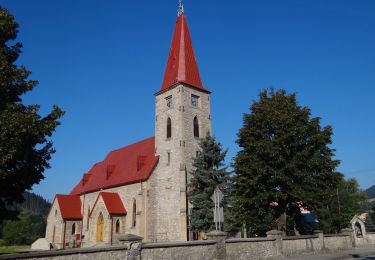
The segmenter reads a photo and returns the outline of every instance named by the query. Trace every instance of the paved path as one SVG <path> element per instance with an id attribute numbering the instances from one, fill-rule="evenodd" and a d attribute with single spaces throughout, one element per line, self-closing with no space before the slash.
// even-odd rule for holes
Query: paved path
<path id="1" fill-rule="evenodd" d="M 360 259 L 375 260 L 375 245 L 367 245 L 365 246 L 356 248 L 356 249 L 342 251 L 334 253 L 321 254 L 315 255 L 304 255 L 296 257 L 286 258 L 284 259 L 303 260 L 316 260 L 320 259 L 325 260 L 337 260 L 356 259 Z"/>

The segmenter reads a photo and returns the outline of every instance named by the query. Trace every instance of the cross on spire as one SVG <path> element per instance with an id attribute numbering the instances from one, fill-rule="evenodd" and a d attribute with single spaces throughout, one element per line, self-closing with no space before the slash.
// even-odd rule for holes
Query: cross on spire
<path id="1" fill-rule="evenodd" d="M 184 6 L 182 0 L 179 0 L 178 9 L 178 16 L 179 16 L 184 13 Z"/>

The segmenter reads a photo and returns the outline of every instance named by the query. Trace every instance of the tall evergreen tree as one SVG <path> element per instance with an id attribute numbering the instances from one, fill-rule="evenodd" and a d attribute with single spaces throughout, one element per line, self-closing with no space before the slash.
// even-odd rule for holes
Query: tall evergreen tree
<path id="1" fill-rule="evenodd" d="M 235 181 L 235 197 L 236 207 L 240 215 L 240 221 L 244 222 L 252 235 L 264 235 L 266 231 L 277 226 L 277 219 L 285 213 L 287 217 L 286 232 L 292 234 L 295 227 L 295 220 L 300 216 L 302 208 L 312 211 L 320 206 L 338 185 L 339 175 L 334 172 L 340 161 L 333 160 L 334 150 L 330 148 L 332 129 L 329 125 L 323 128 L 320 125 L 320 118 L 311 118 L 310 108 L 299 106 L 296 99 L 296 94 L 287 94 L 285 90 L 276 91 L 272 89 L 259 92 L 259 101 L 255 101 L 251 106 L 250 113 L 244 114 L 243 125 L 238 134 L 237 142 L 241 149 L 234 159 L 234 166 L 236 174 Z"/>
<path id="2" fill-rule="evenodd" d="M 226 155 L 227 151 L 223 151 L 221 144 L 216 142 L 215 138 L 208 133 L 205 138 L 202 139 L 199 145 L 200 147 L 200 152 L 198 153 L 196 158 L 193 158 L 193 165 L 195 169 L 191 173 L 192 176 L 189 185 L 189 200 L 192 205 L 192 209 L 190 219 L 191 231 L 209 231 L 213 226 L 213 216 L 214 202 L 210 199 L 216 187 L 219 187 L 226 195 L 228 188 L 229 175 L 227 172 L 223 162 Z"/>
<path id="3" fill-rule="evenodd" d="M 22 104 L 22 95 L 30 91 L 37 85 L 37 81 L 27 79 L 31 73 L 23 66 L 17 65 L 16 62 L 21 52 L 22 43 L 14 43 L 18 32 L 18 25 L 15 21 L 14 17 L 5 9 L 0 6 L 0 181 L 0 221 L 17 216 L 17 210 L 12 206 L 23 201 L 23 193 L 44 178 L 43 173 L 46 168 L 49 168 L 49 160 L 54 149 L 50 138 L 55 129 L 59 124 L 58 120 L 64 113 L 55 105 L 49 114 L 43 117 L 38 114 L 39 105 L 27 105 Z"/>

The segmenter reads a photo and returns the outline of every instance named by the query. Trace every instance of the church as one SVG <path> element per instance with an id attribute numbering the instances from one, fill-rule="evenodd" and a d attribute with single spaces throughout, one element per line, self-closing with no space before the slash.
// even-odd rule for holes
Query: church
<path id="1" fill-rule="evenodd" d="M 188 229 L 189 202 L 186 194 L 189 175 L 192 169 L 192 159 L 199 151 L 199 141 L 206 133 L 211 132 L 210 93 L 202 84 L 183 7 L 180 3 L 169 54 L 161 87 L 155 94 L 155 136 L 110 152 L 102 161 L 93 165 L 68 195 L 56 195 L 47 216 L 46 239 L 55 248 L 87 247 L 97 245 L 110 245 L 118 243 L 118 239 L 125 234 L 133 234 L 143 237 L 145 241 L 151 242 L 172 241 L 185 241 L 192 237 Z"/>

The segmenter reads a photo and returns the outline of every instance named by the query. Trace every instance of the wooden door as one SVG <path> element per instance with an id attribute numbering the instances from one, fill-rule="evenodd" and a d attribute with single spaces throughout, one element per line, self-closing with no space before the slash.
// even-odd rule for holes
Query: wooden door
<path id="1" fill-rule="evenodd" d="M 102 213 L 100 213 L 98 217 L 97 224 L 97 242 L 101 242 L 103 241 L 104 227 L 104 219 Z"/>

